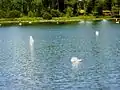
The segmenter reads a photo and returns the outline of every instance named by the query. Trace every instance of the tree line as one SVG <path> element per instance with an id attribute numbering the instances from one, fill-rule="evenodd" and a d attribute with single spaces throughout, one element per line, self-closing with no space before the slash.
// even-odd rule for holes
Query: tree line
<path id="1" fill-rule="evenodd" d="M 0 18 L 5 18 L 5 17 L 9 18 L 13 18 L 17 17 L 18 18 L 23 16 L 36 17 L 41 17 L 50 19 L 52 17 L 60 17 L 65 16 L 69 17 L 83 15 L 98 15 L 96 16 L 102 15 L 102 11 L 105 10 L 114 11 L 118 13 L 119 16 L 120 12 L 119 14 L 120 8 L 120 0 L 1 0 L 0 3 Z"/>

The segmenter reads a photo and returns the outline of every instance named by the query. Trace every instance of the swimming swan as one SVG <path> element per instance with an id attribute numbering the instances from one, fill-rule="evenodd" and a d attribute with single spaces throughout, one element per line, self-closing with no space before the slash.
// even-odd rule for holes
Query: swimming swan
<path id="1" fill-rule="evenodd" d="M 99 36 L 99 31 L 96 31 L 96 36 Z"/>
<path id="2" fill-rule="evenodd" d="M 33 23 L 31 22 L 30 20 L 29 24 Z"/>
<path id="3" fill-rule="evenodd" d="M 72 64 L 79 64 L 82 60 L 83 59 L 79 59 L 76 57 L 72 57 L 71 60 Z"/>
<path id="4" fill-rule="evenodd" d="M 116 23 L 120 23 L 119 22 L 116 18 Z"/>
<path id="5" fill-rule="evenodd" d="M 20 27 L 22 24 L 23 23 L 19 23 Z"/>
<path id="6" fill-rule="evenodd" d="M 119 21 L 115 22 L 118 23 L 119 23 Z"/>

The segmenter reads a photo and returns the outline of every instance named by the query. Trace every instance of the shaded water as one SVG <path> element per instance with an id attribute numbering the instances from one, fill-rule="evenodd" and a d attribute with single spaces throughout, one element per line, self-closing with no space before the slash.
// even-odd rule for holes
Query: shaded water
<path id="1" fill-rule="evenodd" d="M 120 90 L 120 25 L 110 21 L 88 21 L 90 22 L 85 22 L 77 24 L 65 25 L 51 25 L 29 26 L 25 26 L 19 27 L 15 26 L 9 27 L 1 27 L 0 30 L 0 90 Z M 70 61 L 72 57 L 77 57 L 83 59 L 83 60 L 80 64 L 76 66 L 72 65 L 71 61 Z M 29 36 L 33 36 L 34 41 L 34 45 L 30 46 L 29 43 Z M 95 35 L 96 31 L 99 31 L 99 36 Z"/>

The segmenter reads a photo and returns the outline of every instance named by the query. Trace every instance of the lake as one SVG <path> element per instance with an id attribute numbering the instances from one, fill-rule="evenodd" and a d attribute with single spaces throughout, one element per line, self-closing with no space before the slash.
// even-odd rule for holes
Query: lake
<path id="1" fill-rule="evenodd" d="M 120 90 L 120 24 L 116 24 L 115 22 L 109 21 L 103 20 L 105 21 L 91 21 L 81 22 L 76 24 L 72 24 L 50 25 L 51 24 L 44 25 L 22 26 L 12 26 L 0 27 L 0 90 Z M 71 57 L 77 57 L 83 61 L 76 64 L 71 62 Z M 34 43 L 30 46 L 30 35 L 34 39 Z M 100 33 L 96 36 L 96 31 Z"/>

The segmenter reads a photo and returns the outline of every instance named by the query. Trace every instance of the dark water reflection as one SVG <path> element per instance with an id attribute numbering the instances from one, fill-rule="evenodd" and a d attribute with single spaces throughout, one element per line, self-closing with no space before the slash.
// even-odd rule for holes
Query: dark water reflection
<path id="1" fill-rule="evenodd" d="M 12 27 L 1 27 L 0 30 L 0 90 L 120 90 L 120 25 L 110 21 L 98 21 L 90 22 L 92 21 L 77 24 L 69 25 L 46 25 L 34 26 Z M 73 56 L 83 59 L 83 60 L 76 68 L 70 61 Z M 35 41 L 33 47 L 30 47 L 29 42 L 29 36 L 33 36 Z M 95 32 L 100 31 L 100 35 L 96 37 Z"/>

